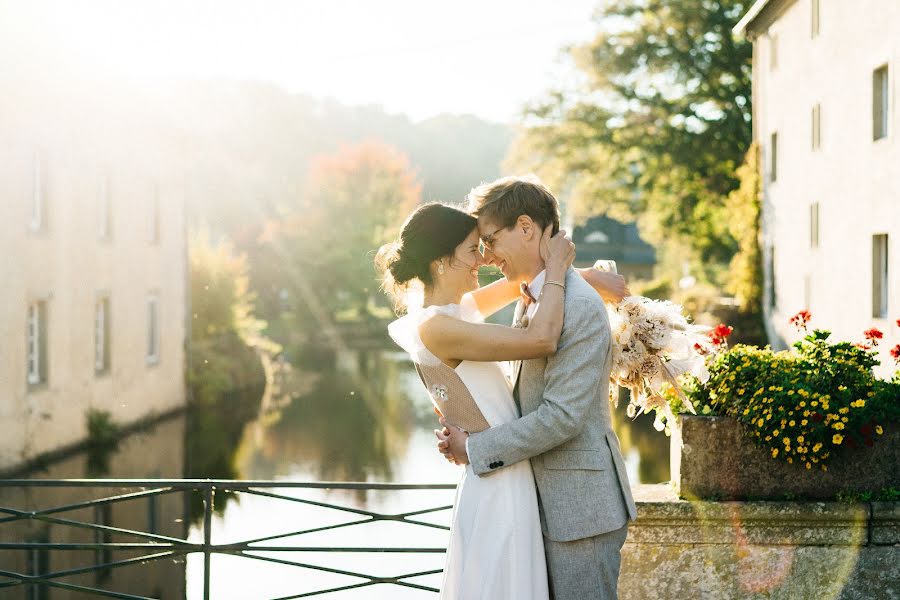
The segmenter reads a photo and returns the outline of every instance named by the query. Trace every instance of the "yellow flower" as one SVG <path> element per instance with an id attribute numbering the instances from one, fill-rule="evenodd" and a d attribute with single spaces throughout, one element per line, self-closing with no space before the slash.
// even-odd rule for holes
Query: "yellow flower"
<path id="1" fill-rule="evenodd" d="M 764 424 L 764 420 L 761 418 L 757 421 L 757 425 L 760 427 L 762 427 Z"/>
<path id="2" fill-rule="evenodd" d="M 789 396 L 794 394 L 794 390 L 788 390 L 787 395 L 789 395 Z"/>
<path id="3" fill-rule="evenodd" d="M 801 401 L 799 404 L 799 407 L 802 408 L 806 406 L 806 405 L 805 401 Z"/>
<path id="4" fill-rule="evenodd" d="M 791 464 L 792 464 L 793 461 L 791 457 L 788 457 L 787 460 L 788 463 Z"/>
<path id="5" fill-rule="evenodd" d="M 795 426 L 795 422 L 794 420 L 790 420 L 789 422 L 789 426 L 793 427 Z"/>
<path id="6" fill-rule="evenodd" d="M 787 446 L 789 446 L 791 441 L 790 438 L 786 437 L 781 441 Z"/>
<path id="7" fill-rule="evenodd" d="M 772 432 L 773 436 L 777 437 L 779 435 L 780 431 L 779 429 L 776 429 Z M 877 428 L 881 426 L 877 426 Z"/>
<path id="8" fill-rule="evenodd" d="M 811 401 L 810 405 L 813 407 L 814 407 L 818 406 L 818 402 L 814 400 L 815 401 Z"/>
<path id="9" fill-rule="evenodd" d="M 842 417 L 841 420 L 843 423 L 847 423 L 849 419 L 847 418 L 849 417 Z"/>
<path id="10" fill-rule="evenodd" d="M 839 385 L 838 389 L 839 391 L 843 391 L 847 389 L 847 387 L 843 385 Z"/>
<path id="11" fill-rule="evenodd" d="M 796 439 L 798 443 L 803 443 L 804 441 L 804 436 L 801 435 L 796 438 Z"/>
<path id="12" fill-rule="evenodd" d="M 775 458 L 777 457 L 779 452 L 778 448 L 773 448 L 771 454 L 773 458 Z"/>
<path id="13" fill-rule="evenodd" d="M 849 412 L 849 408 L 845 407 L 841 407 L 838 412 L 841 414 L 845 414 Z"/>
<path id="14" fill-rule="evenodd" d="M 843 440 L 843 436 L 840 434 L 834 434 L 832 440 L 832 441 L 835 445 L 839 445 L 841 444 Z"/>
<path id="15" fill-rule="evenodd" d="M 810 462 L 806 462 L 805 465 L 807 470 L 811 469 L 811 464 Z"/>
<path id="16" fill-rule="evenodd" d="M 821 448 L 822 447 L 822 443 L 816 443 L 813 447 L 813 452 L 818 452 Z"/>
<path id="17" fill-rule="evenodd" d="M 803 426 L 806 426 L 808 424 L 808 420 L 807 419 L 803 419 L 801 422 L 802 427 Z"/>
<path id="18" fill-rule="evenodd" d="M 849 404 L 854 408 L 861 408 L 865 406 L 865 400 L 863 399 L 859 399 Z"/>
<path id="19" fill-rule="evenodd" d="M 823 464 L 822 466 L 822 470 L 825 471 L 827 471 L 827 466 Z"/>
<path id="20" fill-rule="evenodd" d="M 883 433 L 883 429 L 881 425 L 876 425 L 875 428 L 875 430 L 878 435 L 882 435 Z"/>
<path id="21" fill-rule="evenodd" d="M 869 391 L 867 394 L 867 397 L 871 398 L 872 397 L 875 395 L 873 391 Z"/>
<path id="22" fill-rule="evenodd" d="M 834 429 L 839 431 L 843 429 L 844 429 L 844 423 L 840 422 L 836 422 L 832 425 Z"/>

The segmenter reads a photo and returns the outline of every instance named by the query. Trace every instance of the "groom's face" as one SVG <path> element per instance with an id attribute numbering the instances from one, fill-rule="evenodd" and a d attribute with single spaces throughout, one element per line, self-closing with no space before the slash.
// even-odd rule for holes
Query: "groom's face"
<path id="1" fill-rule="evenodd" d="M 521 264 L 522 241 L 517 233 L 515 226 L 509 228 L 505 228 L 488 219 L 481 217 L 478 220 L 479 235 L 484 247 L 484 257 L 485 263 L 497 266 L 507 280 L 514 281 L 521 277 Z"/>

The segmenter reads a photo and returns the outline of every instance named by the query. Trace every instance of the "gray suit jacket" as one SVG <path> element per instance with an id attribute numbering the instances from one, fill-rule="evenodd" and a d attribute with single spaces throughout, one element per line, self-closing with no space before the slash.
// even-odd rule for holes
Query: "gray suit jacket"
<path id="1" fill-rule="evenodd" d="M 566 278 L 564 323 L 556 354 L 545 358 L 522 361 L 517 383 L 522 417 L 518 420 L 471 435 L 467 444 L 470 464 L 479 476 L 530 458 L 539 496 L 543 533 L 553 541 L 570 541 L 594 536 L 621 528 L 630 519 L 636 519 L 636 507 L 632 497 L 617 437 L 611 427 L 608 391 L 611 362 L 611 332 L 603 300 L 573 269 L 569 269 Z"/>

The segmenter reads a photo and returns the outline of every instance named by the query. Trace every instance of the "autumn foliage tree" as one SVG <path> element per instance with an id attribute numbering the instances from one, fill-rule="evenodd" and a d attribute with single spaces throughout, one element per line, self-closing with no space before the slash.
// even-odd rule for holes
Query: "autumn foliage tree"
<path id="1" fill-rule="evenodd" d="M 367 317 L 370 298 L 379 295 L 373 264 L 373 251 L 394 233 L 406 215 L 421 201 L 421 187 L 407 157 L 393 147 L 377 142 L 365 142 L 342 147 L 336 153 L 315 157 L 311 162 L 305 188 L 281 206 L 279 216 L 268 223 L 260 239 L 261 249 L 254 261 L 254 285 L 267 299 L 266 317 L 287 310 L 295 315 L 295 325 L 308 329 L 325 327 L 340 313 L 350 313 L 359 318 Z"/>

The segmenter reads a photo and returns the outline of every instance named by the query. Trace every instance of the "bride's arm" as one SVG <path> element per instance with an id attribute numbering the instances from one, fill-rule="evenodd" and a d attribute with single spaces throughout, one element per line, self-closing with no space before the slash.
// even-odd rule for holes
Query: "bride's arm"
<path id="1" fill-rule="evenodd" d="M 473 290 L 470 294 L 474 300 L 478 311 L 484 317 L 490 316 L 501 309 L 519 298 L 519 283 L 507 280 L 506 278 L 502 278 L 485 286 Z"/>
<path id="2" fill-rule="evenodd" d="M 520 295 L 519 284 L 503 278 L 470 292 L 479 313 L 485 317 L 489 316 L 518 299 Z M 603 271 L 593 268 L 576 268 L 575 271 L 585 279 L 605 301 L 615 304 L 621 301 L 626 296 L 631 295 L 623 276 L 616 273 Z"/>
<path id="3" fill-rule="evenodd" d="M 623 276 L 615 272 L 603 271 L 596 268 L 579 268 L 575 271 L 580 274 L 595 290 L 602 297 L 605 302 L 609 302 L 615 304 L 619 303 L 622 299 L 631 294 Z"/>
<path id="4" fill-rule="evenodd" d="M 548 282 L 564 283 L 566 271 L 574 258 L 574 247 L 568 239 L 559 235 L 549 242 L 549 257 L 546 261 L 546 281 L 541 294 L 539 307 L 527 328 L 513 328 L 499 325 L 471 323 L 445 315 L 436 315 L 419 325 L 419 333 L 425 346 L 435 355 L 445 361 L 465 360 L 486 361 L 531 359 L 555 353 L 563 322 L 564 288 Z M 549 237 L 549 227 L 544 235 Z"/>

